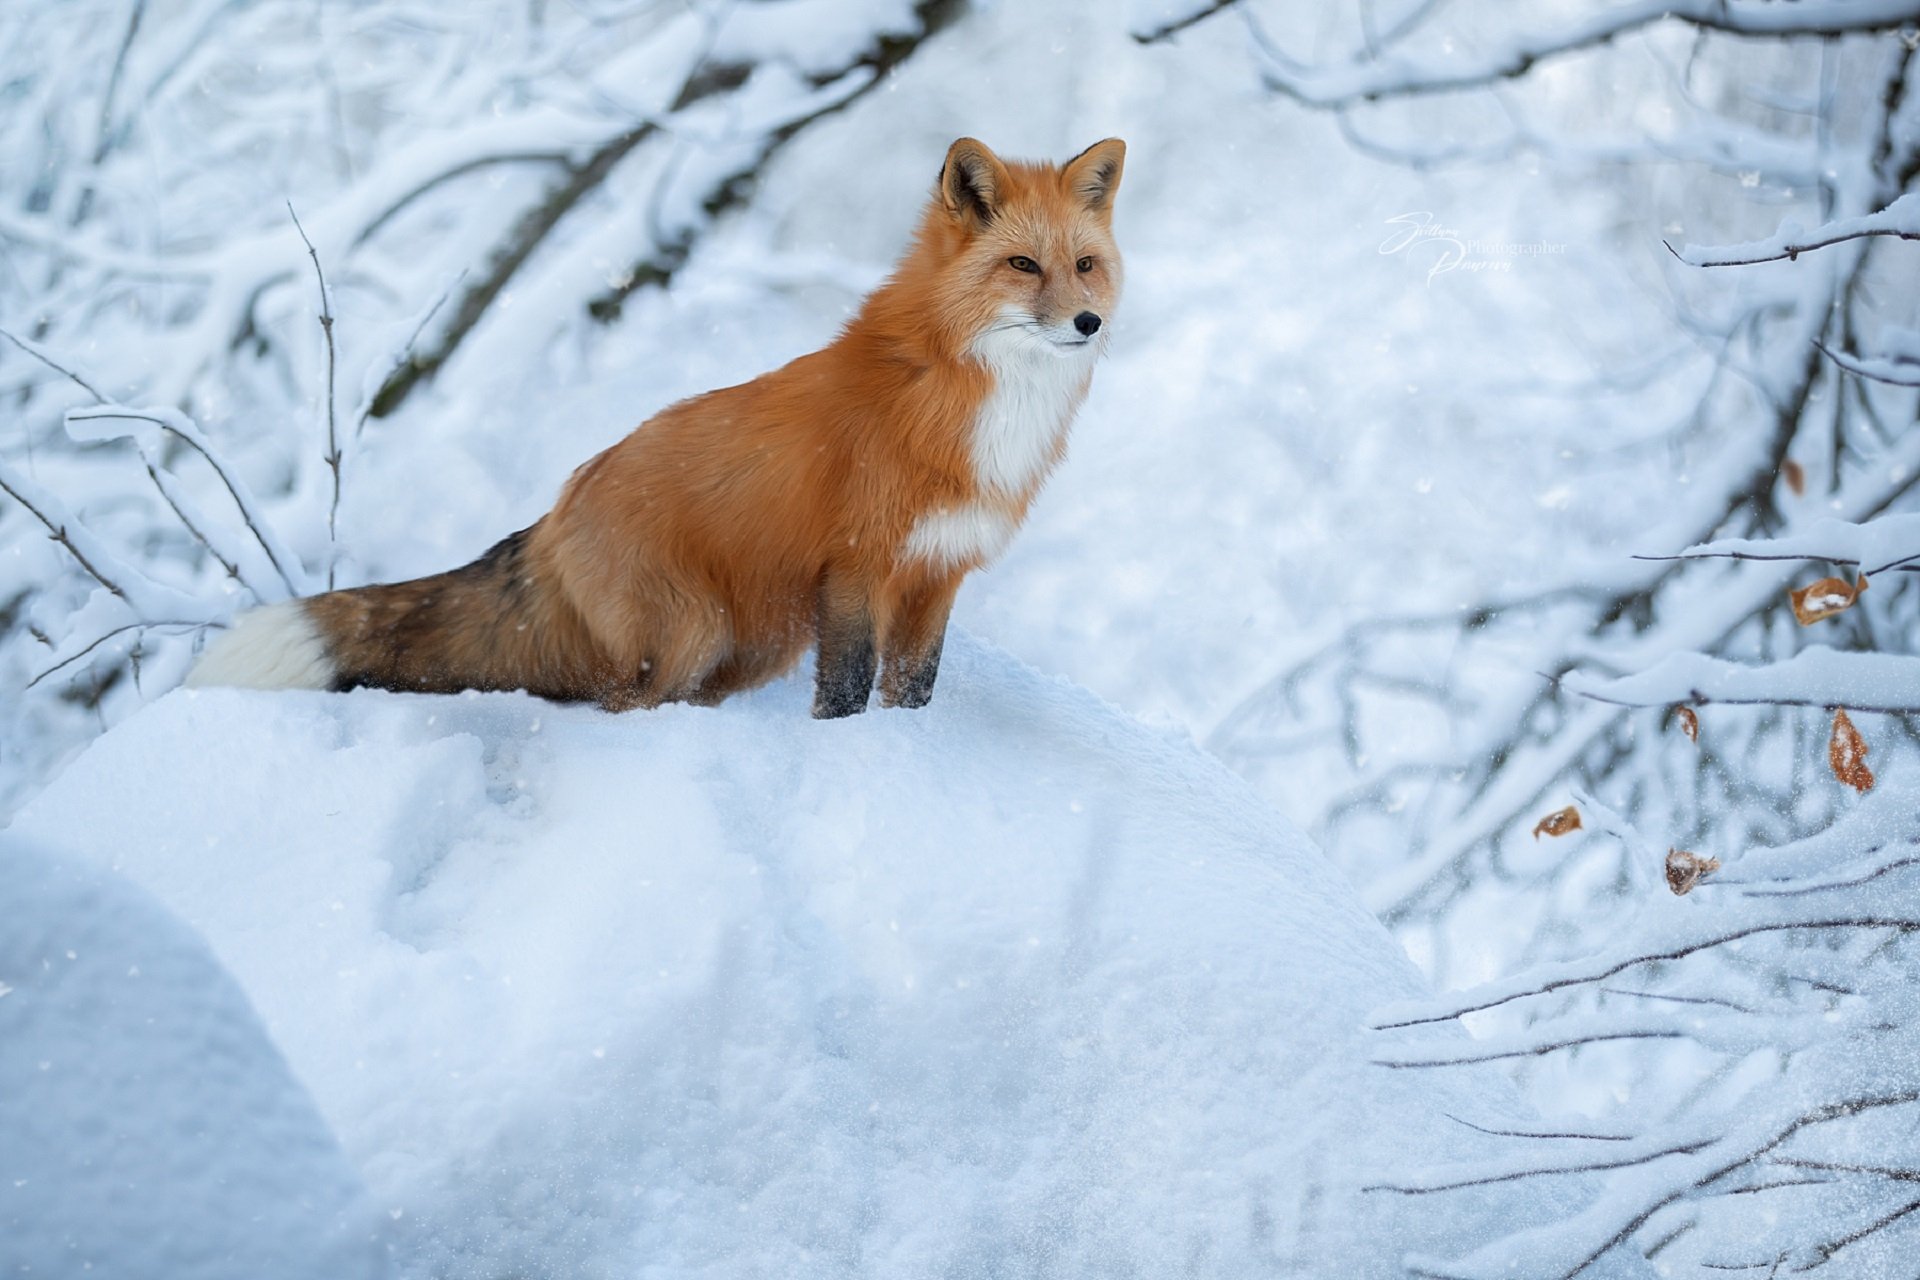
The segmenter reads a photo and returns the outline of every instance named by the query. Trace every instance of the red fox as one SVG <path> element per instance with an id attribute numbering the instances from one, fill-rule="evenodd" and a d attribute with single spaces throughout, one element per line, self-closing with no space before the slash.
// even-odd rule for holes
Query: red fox
<path id="1" fill-rule="evenodd" d="M 925 706 L 934 686 L 949 611 L 963 576 L 1001 553 L 1064 451 L 1068 429 L 1106 342 L 1123 275 L 1110 218 L 1124 163 L 1124 142 L 1105 139 L 1063 165 L 1005 162 L 974 138 L 953 142 L 909 251 L 832 344 L 755 380 L 676 403 L 573 472 L 551 512 L 462 568 L 412 581 L 336 591 L 256 609 L 213 643 L 187 679 L 188 685 L 446 692 L 514 689 L 621 710 L 683 700 L 707 705 L 781 675 L 817 646 L 814 716 L 836 718 L 865 710 L 878 668 L 884 706 Z"/>

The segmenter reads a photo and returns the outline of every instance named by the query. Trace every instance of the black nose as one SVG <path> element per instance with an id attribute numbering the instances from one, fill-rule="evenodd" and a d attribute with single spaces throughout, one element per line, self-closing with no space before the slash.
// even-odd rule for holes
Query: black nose
<path id="1" fill-rule="evenodd" d="M 1091 312 L 1082 312 L 1076 316 L 1073 323 L 1076 330 L 1083 336 L 1090 337 L 1100 329 L 1102 321 L 1100 316 Z"/>

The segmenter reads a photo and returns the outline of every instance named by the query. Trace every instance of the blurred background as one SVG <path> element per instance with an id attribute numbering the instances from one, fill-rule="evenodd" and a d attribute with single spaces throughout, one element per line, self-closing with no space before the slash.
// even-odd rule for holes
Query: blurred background
<path id="1" fill-rule="evenodd" d="M 1916 250 L 1889 234 L 1757 266 L 1703 267 L 1706 249 L 1879 212 L 1915 188 L 1920 138 L 1911 91 L 1915 6 L 1871 0 L 1690 4 L 1240 0 L 518 0 L 443 6 L 404 0 L 68 0 L 0 9 L 0 458 L 32 491 L 0 504 L 0 816 L 17 807 L 95 736 L 176 685 L 210 625 L 258 598 L 421 574 L 462 562 L 544 513 L 570 469 L 679 397 L 751 377 L 828 341 L 900 251 L 951 139 L 971 133 L 1007 156 L 1062 159 L 1111 134 L 1130 146 L 1117 215 L 1128 289 L 1067 460 L 1004 560 L 965 585 L 956 623 L 1213 753 L 1316 839 L 1438 984 L 1455 987 L 1595 948 L 1663 894 L 1659 858 L 1670 845 L 1722 860 L 1825 830 L 1846 800 L 1826 775 L 1827 711 L 1788 704 L 1716 709 L 1695 743 L 1661 707 L 1630 711 L 1563 692 L 1568 670 L 1624 675 L 1675 653 L 1784 659 L 1810 637 L 1786 608 L 1787 566 L 1648 561 L 1714 537 L 1781 535 L 1826 514 L 1857 521 L 1913 509 Z M 1623 1035 L 1570 1054 L 1516 1054 L 1517 1078 L 1549 1113 L 1673 1112 L 1707 1091 L 1752 1088 L 1786 1059 Z M 1813 638 L 1841 649 L 1909 649 L 1913 590 L 1894 573 Z M 95 544 L 155 589 L 116 593 L 74 556 Z M 1911 752 L 1908 716 L 1875 721 L 1876 768 Z M 1588 815 L 1581 835 L 1541 840 L 1533 825 L 1567 803 Z M 1755 986 L 1793 985 L 1773 960 Z"/>

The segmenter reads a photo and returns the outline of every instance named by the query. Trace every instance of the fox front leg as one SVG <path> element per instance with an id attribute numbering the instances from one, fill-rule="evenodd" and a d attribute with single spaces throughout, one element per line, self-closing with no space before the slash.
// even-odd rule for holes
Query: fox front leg
<path id="1" fill-rule="evenodd" d="M 882 705 L 889 707 L 920 708 L 930 701 L 938 672 L 947 623 L 960 580 L 958 574 L 948 580 L 920 584 L 902 596 L 889 624 L 885 647 L 885 663 L 881 681 Z"/>
<path id="2" fill-rule="evenodd" d="M 812 715 L 818 719 L 839 718 L 864 712 L 874 680 L 876 664 L 875 634 L 871 610 L 863 586 L 829 570 L 820 587 L 817 608 L 817 660 L 816 687 Z"/>

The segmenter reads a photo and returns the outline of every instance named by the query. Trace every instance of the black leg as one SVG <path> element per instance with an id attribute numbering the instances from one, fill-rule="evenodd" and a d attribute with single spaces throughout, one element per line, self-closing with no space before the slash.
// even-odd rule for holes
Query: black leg
<path id="1" fill-rule="evenodd" d="M 895 607 L 888 611 L 889 620 L 884 638 L 884 669 L 881 679 L 882 703 L 889 707 L 921 708 L 931 699 L 939 667 L 948 617 L 961 580 L 959 574 L 947 578 L 924 581 L 901 594 Z"/>
<path id="2" fill-rule="evenodd" d="M 820 590 L 818 621 L 818 648 L 816 690 L 812 715 L 822 719 L 843 717 L 864 712 L 873 683 L 876 664 L 874 630 L 870 611 L 864 596 L 829 575 Z"/>
<path id="3" fill-rule="evenodd" d="M 907 708 L 925 707 L 931 699 L 938 671 L 944 638 L 943 633 L 935 637 L 928 651 L 916 661 L 903 663 L 899 677 L 892 682 L 890 704 Z"/>

